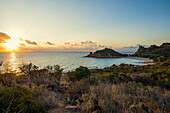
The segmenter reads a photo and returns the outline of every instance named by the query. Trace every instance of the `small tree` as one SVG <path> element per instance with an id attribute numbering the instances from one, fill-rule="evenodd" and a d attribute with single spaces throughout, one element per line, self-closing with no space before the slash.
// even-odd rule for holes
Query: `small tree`
<path id="1" fill-rule="evenodd" d="M 79 80 L 83 78 L 87 78 L 90 77 L 91 74 L 90 70 L 86 67 L 81 66 L 78 68 L 76 68 L 75 73 L 76 78 Z"/>
<path id="2" fill-rule="evenodd" d="M 35 65 L 34 65 L 31 63 L 27 64 L 21 64 L 23 65 L 19 67 L 19 68 L 21 72 L 22 73 L 28 75 L 30 75 L 30 72 L 33 71 L 38 70 L 39 67 Z"/>

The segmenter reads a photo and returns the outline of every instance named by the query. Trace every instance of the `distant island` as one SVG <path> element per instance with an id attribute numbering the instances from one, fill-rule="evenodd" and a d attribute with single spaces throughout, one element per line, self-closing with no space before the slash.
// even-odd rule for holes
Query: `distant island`
<path id="1" fill-rule="evenodd" d="M 115 58 L 130 57 L 141 57 L 150 58 L 152 59 L 160 56 L 169 57 L 170 57 L 170 43 L 168 42 L 166 43 L 164 43 L 161 45 L 160 46 L 152 45 L 148 48 L 142 47 L 144 46 L 139 46 L 138 50 L 132 55 L 124 54 L 122 54 L 112 49 L 108 48 L 106 48 L 102 50 L 97 50 L 97 51 L 93 53 L 94 52 L 90 52 L 89 55 L 88 55 L 84 57 L 100 58 Z"/>
<path id="2" fill-rule="evenodd" d="M 89 55 L 85 56 L 86 57 L 100 58 L 118 58 L 125 57 L 129 56 L 126 54 L 122 54 L 114 50 L 109 48 L 106 48 L 102 50 L 99 50 L 93 53 L 91 51 Z"/>

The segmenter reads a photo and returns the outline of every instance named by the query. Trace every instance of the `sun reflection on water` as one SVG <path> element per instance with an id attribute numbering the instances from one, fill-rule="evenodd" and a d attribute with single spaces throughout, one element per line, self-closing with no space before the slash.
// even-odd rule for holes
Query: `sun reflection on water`
<path id="1" fill-rule="evenodd" d="M 11 69 L 12 67 L 12 71 L 13 71 L 17 70 L 17 66 L 16 57 L 16 53 L 12 52 L 11 54 L 10 52 L 10 63 L 12 64 Z"/>

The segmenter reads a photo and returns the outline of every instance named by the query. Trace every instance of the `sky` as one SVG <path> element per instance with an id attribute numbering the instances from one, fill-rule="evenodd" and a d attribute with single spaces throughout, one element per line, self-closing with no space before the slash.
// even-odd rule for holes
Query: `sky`
<path id="1" fill-rule="evenodd" d="M 52 51 L 56 52 L 67 51 L 91 51 L 103 48 L 108 47 L 115 49 L 120 49 L 126 47 L 136 47 L 140 45 L 146 45 L 148 46 L 152 44 L 160 45 L 163 42 L 170 42 L 170 0 L 0 0 L 0 44 L 1 51 L 5 51 L 12 50 L 12 46 L 9 45 L 17 46 L 19 51 Z M 6 39 L 4 40 L 13 40 L 12 44 L 6 42 L 2 42 L 4 34 L 8 35 L 12 39 Z M 7 43 L 6 45 L 2 43 Z"/>

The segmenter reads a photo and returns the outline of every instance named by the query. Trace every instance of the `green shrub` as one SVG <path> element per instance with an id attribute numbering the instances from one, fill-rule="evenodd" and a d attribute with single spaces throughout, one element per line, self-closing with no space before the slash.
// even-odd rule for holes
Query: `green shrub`
<path id="1" fill-rule="evenodd" d="M 154 81 L 153 78 L 150 78 L 152 77 L 147 75 L 149 74 L 141 73 L 139 74 L 135 74 L 133 77 L 133 81 L 137 83 L 141 83 L 145 85 L 149 85 L 153 86 Z"/>
<path id="2" fill-rule="evenodd" d="M 161 56 L 156 58 L 155 57 L 154 62 L 162 62 L 167 60 L 168 59 L 163 56 Z"/>
<path id="3" fill-rule="evenodd" d="M 128 74 L 120 73 L 118 74 L 104 74 L 99 77 L 102 82 L 106 82 L 115 83 L 123 82 L 127 82 L 132 80 L 130 75 Z"/>
<path id="4" fill-rule="evenodd" d="M 92 76 L 86 79 L 86 83 L 92 85 L 97 85 L 98 83 L 98 77 Z"/>
<path id="5" fill-rule="evenodd" d="M 76 81 L 77 79 L 75 75 L 75 72 L 71 71 L 73 72 L 67 72 L 67 75 L 71 81 Z"/>
<path id="6" fill-rule="evenodd" d="M 167 79 L 169 82 L 170 80 L 170 71 L 168 70 L 157 70 L 159 71 L 154 71 L 150 73 L 150 75 L 153 79 L 154 77 L 155 82 L 156 80 Z"/>
<path id="7" fill-rule="evenodd" d="M 46 109 L 41 105 L 38 105 L 35 101 L 35 99 L 29 90 L 20 86 L 15 86 L 13 87 L 4 89 L 6 90 L 1 90 L 0 93 L 0 112 L 5 112 L 3 111 L 10 113 L 16 113 L 20 112 L 25 113 L 46 113 Z"/>
<path id="8" fill-rule="evenodd" d="M 118 78 L 119 76 L 119 81 L 122 82 L 127 82 L 132 80 L 131 76 L 130 75 L 130 74 L 119 73 Z"/>
<path id="9" fill-rule="evenodd" d="M 154 71 L 149 74 L 153 79 L 154 80 L 154 84 L 158 86 L 165 87 L 163 88 L 168 88 L 169 90 L 170 82 L 170 71 L 168 70 L 157 70 L 159 71 Z"/>
<path id="10" fill-rule="evenodd" d="M 159 64 L 159 67 L 166 67 L 170 66 L 170 59 L 167 60 Z"/>
<path id="11" fill-rule="evenodd" d="M 104 74 L 99 77 L 102 82 L 110 82 L 111 83 L 119 81 L 118 80 L 118 75 L 116 74 Z"/>
<path id="12" fill-rule="evenodd" d="M 89 69 L 86 67 L 80 66 L 80 67 L 75 69 L 75 77 L 74 78 L 78 80 L 81 80 L 82 78 L 86 78 L 90 77 L 91 73 Z"/>

